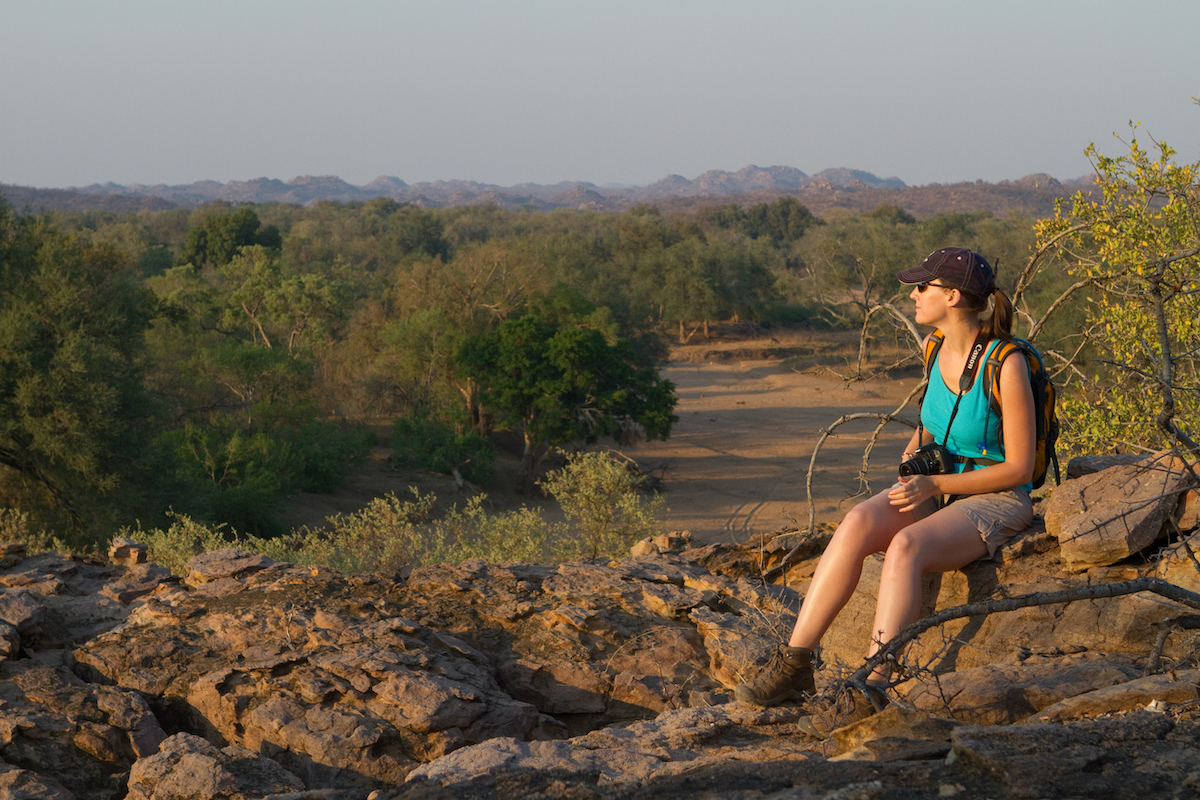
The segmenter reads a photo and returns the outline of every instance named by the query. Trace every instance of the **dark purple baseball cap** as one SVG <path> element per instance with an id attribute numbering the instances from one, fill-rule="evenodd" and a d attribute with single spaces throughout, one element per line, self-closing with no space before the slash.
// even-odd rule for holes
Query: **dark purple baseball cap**
<path id="1" fill-rule="evenodd" d="M 995 290 L 995 277 L 993 269 L 983 257 L 967 249 L 958 247 L 947 247 L 935 251 L 928 256 L 917 266 L 898 273 L 897 277 L 902 283 L 911 284 L 932 282 L 938 280 L 974 295 L 986 296 Z"/>

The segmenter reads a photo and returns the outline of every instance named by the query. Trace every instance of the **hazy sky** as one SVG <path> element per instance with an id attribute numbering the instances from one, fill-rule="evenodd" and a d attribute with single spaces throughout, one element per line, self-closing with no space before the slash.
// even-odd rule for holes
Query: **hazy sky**
<path id="1" fill-rule="evenodd" d="M 1090 141 L 1114 155 L 1131 119 L 1194 162 L 1200 152 L 1200 108 L 1189 99 L 1200 94 L 1200 3 L 1196 0 L 944 0 L 709 1 L 705 0 L 360 0 L 0 0 L 0 182 L 63 188 L 109 181 L 124 184 L 336 175 L 359 186 L 382 174 L 407 180 L 470 179 L 503 185 L 570 180 L 644 185 L 674 173 L 690 178 L 710 169 L 736 170 L 748 164 L 793 166 L 811 174 L 830 167 L 852 167 L 914 183 L 1015 179 L 1037 171 L 1068 179 L 1090 172 L 1083 150 Z"/>

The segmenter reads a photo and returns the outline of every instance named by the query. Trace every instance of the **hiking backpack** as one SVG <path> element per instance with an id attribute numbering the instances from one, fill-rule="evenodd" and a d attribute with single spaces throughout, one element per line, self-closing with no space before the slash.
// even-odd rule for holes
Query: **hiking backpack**
<path id="1" fill-rule="evenodd" d="M 1055 447 L 1059 433 L 1059 425 L 1055 410 L 1056 390 L 1046 371 L 1039 351 L 1028 341 L 1014 337 L 999 343 L 985 361 L 982 378 L 988 394 L 989 405 L 1000 425 L 1002 414 L 999 401 L 1000 391 L 1000 368 L 1005 358 L 1015 352 L 1021 352 L 1027 361 L 1033 395 L 1036 430 L 1035 461 L 1032 485 L 1035 490 L 1044 485 L 1051 464 L 1053 464 L 1055 483 L 1062 483 Z M 928 379 L 935 357 L 944 340 L 944 334 L 937 329 L 928 339 L 925 346 L 925 371 Z"/>

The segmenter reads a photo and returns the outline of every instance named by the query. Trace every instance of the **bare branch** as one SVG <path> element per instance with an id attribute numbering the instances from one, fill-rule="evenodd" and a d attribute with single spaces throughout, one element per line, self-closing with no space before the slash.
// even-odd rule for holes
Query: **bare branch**
<path id="1" fill-rule="evenodd" d="M 1148 576 L 1125 582 L 1084 586 L 1052 592 L 1041 592 L 977 602 L 949 608 L 926 617 L 907 627 L 885 644 L 847 679 L 846 683 L 852 686 L 863 686 L 873 670 L 886 662 L 892 662 L 906 645 L 931 628 L 955 619 L 1011 611 L 1034 606 L 1061 604 L 1082 600 L 1104 599 L 1142 592 L 1150 592 L 1194 609 L 1200 609 L 1200 595 L 1158 578 Z"/>
<path id="2" fill-rule="evenodd" d="M 1058 233 L 1033 253 L 1022 270 L 1013 293 L 1012 302 L 1014 306 L 1019 305 L 1023 299 L 1024 294 L 1038 271 L 1037 266 L 1039 261 L 1054 247 L 1062 240 L 1089 227 L 1088 223 L 1078 223 Z"/>
<path id="3" fill-rule="evenodd" d="M 1051 304 L 1039 320 L 1032 326 L 1028 337 L 1031 341 L 1035 339 L 1047 320 L 1077 291 L 1083 288 L 1094 285 L 1100 285 L 1101 281 L 1089 277 L 1076 282 L 1061 293 Z"/>

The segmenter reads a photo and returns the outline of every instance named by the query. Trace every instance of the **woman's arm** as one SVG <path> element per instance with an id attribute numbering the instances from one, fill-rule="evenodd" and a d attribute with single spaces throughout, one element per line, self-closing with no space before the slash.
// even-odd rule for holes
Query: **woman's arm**
<path id="1" fill-rule="evenodd" d="M 914 431 L 908 443 L 905 448 L 901 461 L 906 461 L 910 459 L 919 447 L 933 442 L 933 437 L 925 427 L 920 427 Z"/>
<path id="2" fill-rule="evenodd" d="M 1000 375 L 1000 403 L 1002 411 L 1002 435 L 1006 460 L 997 464 L 961 473 L 927 476 L 911 476 L 889 492 L 890 501 L 902 511 L 909 511 L 931 496 L 979 494 L 1006 490 L 1021 486 L 1032 479 L 1036 452 L 1036 427 L 1033 395 L 1029 380 L 1028 363 L 1020 352 L 1008 356 L 1002 364 Z"/>

